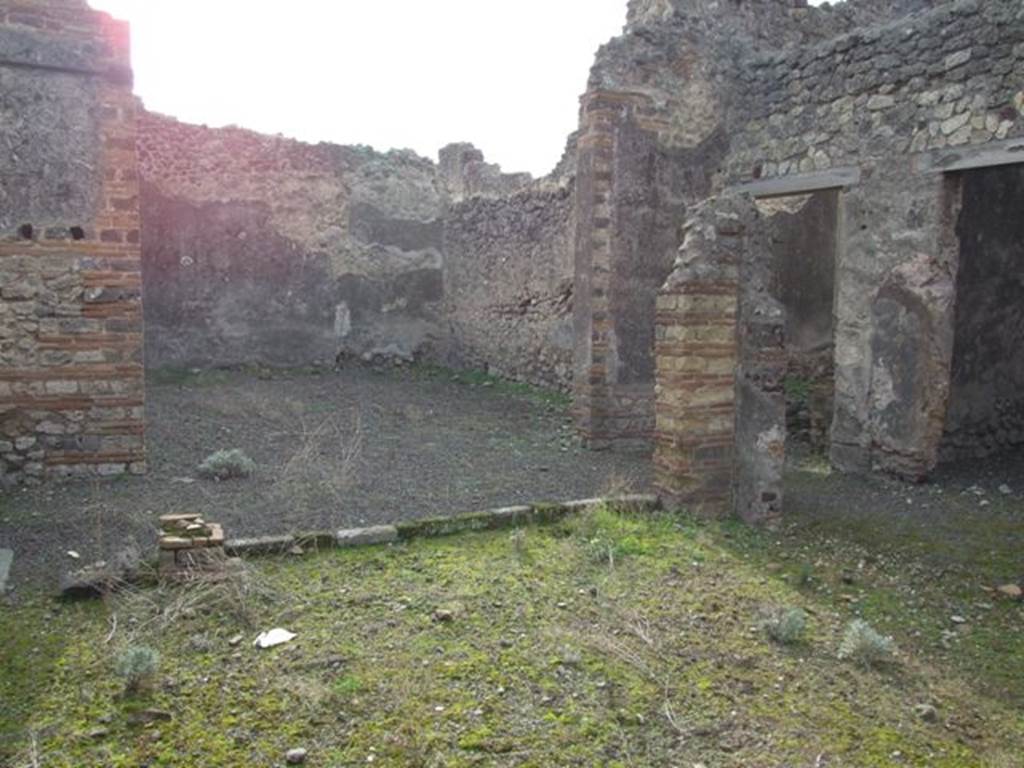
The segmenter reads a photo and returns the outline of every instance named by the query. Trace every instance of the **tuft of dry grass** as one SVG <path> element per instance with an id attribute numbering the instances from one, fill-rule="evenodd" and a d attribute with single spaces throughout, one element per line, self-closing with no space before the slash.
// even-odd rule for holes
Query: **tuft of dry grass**
<path id="1" fill-rule="evenodd" d="M 358 478 L 364 439 L 361 423 L 358 417 L 347 428 L 337 416 L 329 415 L 314 422 L 308 415 L 299 415 L 298 445 L 280 468 L 268 495 L 269 502 L 279 509 L 287 519 L 289 510 L 309 512 L 314 511 L 321 529 L 331 528 L 335 511 L 344 507 L 347 492 L 354 486 Z"/>
<path id="2" fill-rule="evenodd" d="M 108 643 L 116 637 L 118 627 L 122 627 L 118 641 L 122 644 L 137 643 L 150 636 L 157 636 L 180 621 L 202 615 L 219 615 L 253 629 L 270 609 L 282 602 L 282 597 L 257 570 L 241 561 L 234 567 L 212 579 L 208 573 L 197 571 L 190 578 L 187 573 L 175 582 L 157 581 L 155 572 L 147 581 L 156 586 L 142 587 L 125 584 L 113 595 L 111 604 L 114 626 L 107 638 Z"/>

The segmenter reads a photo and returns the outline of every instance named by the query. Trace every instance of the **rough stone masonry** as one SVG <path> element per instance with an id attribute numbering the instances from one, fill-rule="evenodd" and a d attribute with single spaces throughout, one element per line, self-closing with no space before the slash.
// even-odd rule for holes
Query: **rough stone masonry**
<path id="1" fill-rule="evenodd" d="M 1020 210 L 1024 202 L 1024 7 L 1016 0 L 855 0 L 812 8 L 803 0 L 629 0 L 624 33 L 599 49 L 562 162 L 544 179 L 503 173 L 470 144 L 451 144 L 434 162 L 408 152 L 307 144 L 233 128 L 211 129 L 148 113 L 131 101 L 125 28 L 78 2 L 0 0 L 0 70 L 6 149 L 0 161 L 0 356 L 0 445 L 6 481 L 79 471 L 142 470 L 140 244 L 148 365 L 301 364 L 365 359 L 428 360 L 572 390 L 577 428 L 590 447 L 652 451 L 661 493 L 714 514 L 734 510 L 751 520 L 774 520 L 782 511 L 781 469 L 791 431 L 807 435 L 837 469 L 924 478 L 941 458 L 983 455 L 1024 442 L 1024 378 Z"/>
<path id="2" fill-rule="evenodd" d="M 849 3 L 819 10 L 788 2 L 745 3 L 737 12 L 699 3 L 636 3 L 633 32 L 619 43 L 653 60 L 651 47 L 680 64 L 681 82 L 666 93 L 641 85 L 644 108 L 672 115 L 672 93 L 701 93 L 708 137 L 722 131 L 729 139 L 715 163 L 715 199 L 691 215 L 691 226 L 703 226 L 738 265 L 781 263 L 773 214 L 743 208 L 733 197 L 775 198 L 831 191 L 836 197 L 832 223 L 804 215 L 800 225 L 807 231 L 821 230 L 820 258 L 834 260 L 832 301 L 834 392 L 828 451 L 832 465 L 850 472 L 885 470 L 910 479 L 923 479 L 944 455 L 981 455 L 1024 440 L 1020 425 L 1020 324 L 1014 309 L 1024 256 L 1014 210 L 1024 203 L 1019 184 L 1024 148 L 1024 8 L 1018 2 Z M 716 402 L 723 430 L 704 433 L 684 418 L 705 406 L 701 374 L 679 378 L 677 337 L 686 336 L 695 322 L 668 311 L 658 318 L 656 460 L 660 488 L 669 495 L 736 511 L 750 519 L 770 519 L 780 512 L 785 414 L 767 401 L 753 413 L 745 412 L 745 372 L 755 362 L 760 344 L 739 356 L 733 394 L 721 387 Z M 741 341 L 754 330 L 746 303 L 762 321 L 772 309 L 764 303 L 798 295 L 778 272 L 740 285 L 739 308 L 728 317 L 715 310 L 720 330 L 732 326 Z M 686 272 L 700 241 L 685 243 L 660 299 L 667 310 L 700 286 Z M 710 460 L 718 476 L 729 478 L 730 493 L 714 496 L 701 490 L 700 480 Z M 709 370 L 717 358 L 708 350 L 684 358 L 688 371 Z M 779 393 L 778 370 L 762 369 L 755 379 L 759 391 Z M 875 17 L 872 26 L 860 26 L 863 9 Z M 657 139 L 663 146 L 673 139 L 666 127 Z M 801 285 L 809 295 L 820 295 L 813 285 Z"/>
<path id="3" fill-rule="evenodd" d="M 136 106 L 133 98 L 127 26 L 90 10 L 84 2 L 0 2 L 0 351 L 0 480 L 5 484 L 44 477 L 97 473 L 105 475 L 144 471 L 142 325 L 139 210 L 135 136 Z"/>

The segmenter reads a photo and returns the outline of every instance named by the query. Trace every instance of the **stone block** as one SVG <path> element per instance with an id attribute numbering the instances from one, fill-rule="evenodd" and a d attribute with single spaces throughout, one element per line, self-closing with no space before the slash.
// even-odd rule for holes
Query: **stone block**
<path id="1" fill-rule="evenodd" d="M 188 549 L 193 546 L 193 539 L 174 536 L 162 536 L 159 541 L 159 547 L 163 550 L 179 550 Z"/>
<path id="2" fill-rule="evenodd" d="M 295 537 L 290 535 L 279 535 L 226 540 L 224 547 L 226 552 L 231 555 L 252 554 L 274 554 L 287 552 L 296 542 Z"/>
<path id="3" fill-rule="evenodd" d="M 338 547 L 350 547 L 383 544 L 397 541 L 399 537 L 397 527 L 390 525 L 382 525 L 363 528 L 338 530 L 335 535 L 335 541 Z"/>
<path id="4" fill-rule="evenodd" d="M 7 583 L 9 576 L 11 567 L 13 563 L 14 554 L 12 550 L 8 549 L 0 549 L 0 596 L 2 596 L 6 590 Z"/>

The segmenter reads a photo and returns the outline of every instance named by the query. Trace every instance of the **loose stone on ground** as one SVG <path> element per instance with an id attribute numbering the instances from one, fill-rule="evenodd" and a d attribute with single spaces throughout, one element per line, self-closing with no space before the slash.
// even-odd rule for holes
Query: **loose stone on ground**
<path id="1" fill-rule="evenodd" d="M 5 592 L 7 580 L 13 560 L 14 554 L 12 550 L 8 549 L 0 549 L 0 596 Z"/>

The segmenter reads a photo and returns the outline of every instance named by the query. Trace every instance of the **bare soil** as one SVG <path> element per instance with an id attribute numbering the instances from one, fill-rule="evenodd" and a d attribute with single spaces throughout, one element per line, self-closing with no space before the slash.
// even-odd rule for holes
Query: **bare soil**
<path id="1" fill-rule="evenodd" d="M 613 490 L 645 490 L 649 481 L 649 462 L 640 456 L 582 450 L 573 434 L 565 396 L 482 376 L 421 367 L 388 370 L 353 366 L 340 371 L 155 371 L 147 382 L 147 442 L 150 472 L 144 477 L 125 477 L 29 488 L 0 494 L 0 547 L 15 550 L 11 586 L 52 589 L 70 566 L 108 557 L 134 539 L 144 550 L 155 545 L 158 515 L 194 510 L 224 525 L 229 537 L 329 530 L 459 513 L 523 502 L 582 498 Z M 239 448 L 257 462 L 254 476 L 221 482 L 200 479 L 196 466 L 214 450 Z M 79 562 L 66 555 L 68 550 L 80 554 Z"/>

